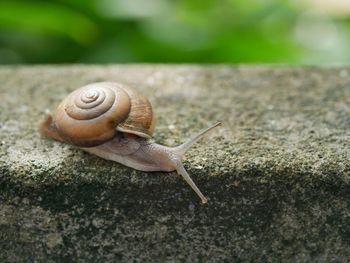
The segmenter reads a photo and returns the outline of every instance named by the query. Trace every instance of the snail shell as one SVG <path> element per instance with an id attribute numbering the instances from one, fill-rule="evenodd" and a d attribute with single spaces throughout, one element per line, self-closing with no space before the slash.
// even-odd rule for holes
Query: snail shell
<path id="1" fill-rule="evenodd" d="M 129 87 L 117 83 L 109 82 L 92 83 L 74 91 L 70 94 L 61 102 L 53 116 L 53 122 L 54 128 L 64 140 L 74 145 L 84 147 L 90 147 L 98 145 L 113 138 L 118 131 L 133 134 L 145 138 L 152 138 L 155 120 L 151 104 L 146 97 Z"/>

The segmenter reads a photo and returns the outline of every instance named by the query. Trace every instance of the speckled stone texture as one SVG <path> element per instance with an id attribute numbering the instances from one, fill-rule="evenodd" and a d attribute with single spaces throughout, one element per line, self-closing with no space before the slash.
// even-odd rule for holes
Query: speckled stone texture
<path id="1" fill-rule="evenodd" d="M 0 262 L 252 262 L 350 262 L 350 68 L 342 67 L 307 68 L 279 66 L 111 65 L 107 66 L 50 66 L 0 67 Z M 177 145 L 198 130 L 220 120 L 224 125 L 196 145 L 186 154 L 185 166 L 199 187 L 209 199 L 208 205 L 201 205 L 197 196 L 176 173 L 151 173 L 141 172 L 88 154 L 69 145 L 41 138 L 36 129 L 46 110 L 51 110 L 71 91 L 88 83 L 107 80 L 129 84 L 149 97 L 157 114 L 157 122 L 154 138 L 157 142 L 167 145 Z"/>

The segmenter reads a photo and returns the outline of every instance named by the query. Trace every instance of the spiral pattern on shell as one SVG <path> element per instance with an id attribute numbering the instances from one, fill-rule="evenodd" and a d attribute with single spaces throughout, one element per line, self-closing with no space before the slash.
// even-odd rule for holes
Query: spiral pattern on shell
<path id="1" fill-rule="evenodd" d="M 68 142 L 75 145 L 85 147 L 95 146 L 113 138 L 118 130 L 139 135 L 147 138 L 151 136 L 153 131 L 153 113 L 150 104 L 146 98 L 132 89 L 117 83 L 107 82 L 101 82 L 88 85 L 74 91 L 63 100 L 58 107 L 55 113 L 53 122 L 58 133 Z"/>
<path id="2" fill-rule="evenodd" d="M 113 90 L 107 87 L 102 85 L 98 86 L 94 85 L 90 85 L 76 91 L 70 97 L 70 101 L 66 103 L 66 107 L 65 110 L 69 116 L 74 119 L 81 120 L 85 120 L 92 119 L 98 117 L 108 111 L 113 105 L 116 98 L 115 90 Z"/>

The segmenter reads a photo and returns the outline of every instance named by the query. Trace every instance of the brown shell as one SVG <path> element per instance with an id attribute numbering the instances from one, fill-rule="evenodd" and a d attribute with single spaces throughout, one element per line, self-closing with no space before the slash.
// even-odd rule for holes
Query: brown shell
<path id="1" fill-rule="evenodd" d="M 154 117 L 151 105 L 145 97 L 129 87 L 117 83 L 109 82 L 101 82 L 87 85 L 74 91 L 65 98 L 59 105 L 53 117 L 53 124 L 54 128 L 65 141 L 74 145 L 84 147 L 89 147 L 98 145 L 113 138 L 118 130 L 123 132 L 130 133 L 146 138 L 150 138 L 153 134 L 154 122 Z"/>

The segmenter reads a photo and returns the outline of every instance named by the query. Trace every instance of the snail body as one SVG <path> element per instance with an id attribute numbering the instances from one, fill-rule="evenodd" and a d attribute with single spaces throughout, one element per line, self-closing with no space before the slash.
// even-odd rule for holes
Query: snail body
<path id="1" fill-rule="evenodd" d="M 221 124 L 219 123 L 200 131 L 183 144 L 176 147 L 169 147 L 157 144 L 151 140 L 154 128 L 155 119 L 152 107 L 147 98 L 131 88 L 118 83 L 108 82 L 101 82 L 87 85 L 72 92 L 61 102 L 53 114 L 47 114 L 46 119 L 40 124 L 40 131 L 43 136 L 71 144 L 107 160 L 111 160 L 142 171 L 164 171 L 168 172 L 176 170 L 188 183 L 201 199 L 203 204 L 208 201 L 192 180 L 182 164 L 182 158 L 189 147 L 200 139 L 208 132 Z"/>

